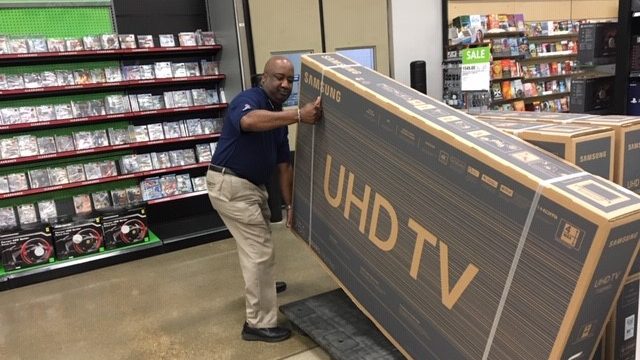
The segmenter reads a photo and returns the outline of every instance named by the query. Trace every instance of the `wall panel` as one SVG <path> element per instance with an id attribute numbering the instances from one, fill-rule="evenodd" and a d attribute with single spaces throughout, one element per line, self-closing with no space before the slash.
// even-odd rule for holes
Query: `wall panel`
<path id="1" fill-rule="evenodd" d="M 479 14 L 502 13 L 523 13 L 525 16 L 525 21 L 548 20 L 575 19 L 586 19 L 617 18 L 618 4 L 618 0 L 499 0 L 449 0 L 449 21 L 455 17 L 460 15 Z"/>

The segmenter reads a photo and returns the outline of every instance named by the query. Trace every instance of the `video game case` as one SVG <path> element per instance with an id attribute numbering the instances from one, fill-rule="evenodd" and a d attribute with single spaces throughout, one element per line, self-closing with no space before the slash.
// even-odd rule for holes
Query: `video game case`
<path id="1" fill-rule="evenodd" d="M 130 126 L 130 128 L 132 127 L 133 129 L 133 139 L 135 139 L 135 142 L 145 142 L 149 141 L 149 136 L 147 127 L 143 125 L 138 126 Z"/>
<path id="2" fill-rule="evenodd" d="M 164 139 L 164 135 L 162 123 L 156 123 L 152 124 L 147 125 L 149 137 L 150 141 L 156 140 L 160 140 Z"/>
<path id="3" fill-rule="evenodd" d="M 18 140 L 14 137 L 10 138 L 7 138 L 0 140 L 0 158 L 5 159 L 9 159 L 16 158 L 20 157 L 20 148 L 18 142 Z"/>
<path id="4" fill-rule="evenodd" d="M 164 92 L 163 95 L 164 100 L 166 108 L 174 108 L 176 107 L 173 101 L 173 96 L 172 92 Z"/>
<path id="5" fill-rule="evenodd" d="M 49 52 L 63 52 L 67 51 L 64 39 L 58 38 L 48 38 L 47 41 L 47 45 Z"/>
<path id="6" fill-rule="evenodd" d="M 52 105 L 40 105 L 35 107 L 36 109 L 37 120 L 41 122 L 46 121 L 56 120 L 55 107 Z"/>
<path id="7" fill-rule="evenodd" d="M 215 61 L 201 60 L 200 62 L 202 75 L 218 75 L 219 73 L 219 62 Z"/>
<path id="8" fill-rule="evenodd" d="M 206 162 L 210 162 L 212 158 L 212 155 L 210 146 L 207 142 L 207 144 L 196 144 L 196 154 L 197 160 L 199 163 Z"/>
<path id="9" fill-rule="evenodd" d="M 99 116 L 106 115 L 106 111 L 104 103 L 104 101 L 100 99 L 93 99 L 95 100 L 90 100 L 88 101 L 90 110 L 89 113 L 90 116 Z"/>
<path id="10" fill-rule="evenodd" d="M 173 77 L 177 78 L 181 77 L 185 77 L 187 76 L 187 72 L 185 63 L 172 63 L 171 65 L 172 69 Z"/>
<path id="11" fill-rule="evenodd" d="M 139 185 L 135 185 L 125 189 L 128 203 L 132 205 L 139 204 L 143 202 L 143 198 L 141 190 Z"/>
<path id="12" fill-rule="evenodd" d="M 37 137 L 30 135 L 22 135 L 14 137 L 18 140 L 18 146 L 20 150 L 20 156 L 23 157 L 30 156 L 34 156 L 38 155 Z"/>
<path id="13" fill-rule="evenodd" d="M 177 122 L 164 122 L 163 125 L 165 137 L 167 139 L 183 137 L 184 136 L 182 130 L 181 132 L 180 122 L 176 121 Z"/>
<path id="14" fill-rule="evenodd" d="M 57 210 L 56 202 L 53 200 L 42 200 L 37 203 L 38 208 L 38 212 L 40 216 L 41 222 L 50 222 L 48 223 L 54 222 L 58 215 Z"/>
<path id="15" fill-rule="evenodd" d="M 129 131 L 127 129 L 119 128 L 109 128 L 108 130 L 109 140 L 111 145 L 117 145 L 128 144 L 130 141 L 129 135 Z"/>
<path id="16" fill-rule="evenodd" d="M 191 90 L 192 98 L 194 106 L 199 106 L 212 104 L 208 102 L 208 98 L 207 96 L 206 89 L 202 88 L 200 89 L 193 89 Z"/>
<path id="17" fill-rule="evenodd" d="M 153 99 L 151 94 L 138 94 L 137 97 L 138 104 L 140 111 L 145 111 L 154 110 L 154 108 Z"/>
<path id="18" fill-rule="evenodd" d="M 211 151 L 212 156 L 214 155 L 217 147 L 217 142 L 213 142 L 209 143 L 209 144 Z"/>
<path id="19" fill-rule="evenodd" d="M 132 112 L 136 112 L 140 111 L 139 103 L 138 102 L 137 95 L 133 94 L 130 94 L 129 96 L 128 94 L 130 106 Z"/>
<path id="20" fill-rule="evenodd" d="M 127 155 L 123 156 L 120 160 L 120 165 L 122 173 L 125 174 L 135 173 L 140 171 L 138 162 L 137 162 L 135 153 L 132 155 Z"/>
<path id="21" fill-rule="evenodd" d="M 141 48 L 151 48 L 155 47 L 154 40 L 152 35 L 139 35 L 137 36 L 138 42 L 138 47 Z"/>
<path id="22" fill-rule="evenodd" d="M 25 225 L 34 223 L 38 222 L 38 220 L 35 206 L 32 202 L 31 204 L 19 204 L 16 208 L 18 215 L 20 225 Z"/>
<path id="23" fill-rule="evenodd" d="M 8 89 L 7 81 L 6 76 L 5 74 L 0 74 L 0 90 L 4 90 Z"/>
<path id="24" fill-rule="evenodd" d="M 162 188 L 160 183 L 160 179 L 157 177 L 153 177 L 151 178 L 147 178 L 143 180 L 140 184 L 143 200 L 147 201 L 161 198 L 163 197 Z"/>
<path id="25" fill-rule="evenodd" d="M 0 194 L 10 193 L 8 192 L 10 192 L 8 179 L 6 175 L 1 175 L 0 178 Z"/>
<path id="26" fill-rule="evenodd" d="M 153 165 L 152 161 L 151 156 L 148 152 L 144 154 L 137 154 L 135 160 L 137 161 L 138 165 L 139 171 L 149 171 L 153 170 Z"/>
<path id="27" fill-rule="evenodd" d="M 94 68 L 96 69 L 91 69 L 89 70 L 91 81 L 91 83 L 103 83 L 107 82 L 105 71 L 103 68 Z"/>
<path id="28" fill-rule="evenodd" d="M 160 33 L 159 38 L 160 47 L 175 47 L 175 39 L 173 34 L 161 34 Z"/>
<path id="29" fill-rule="evenodd" d="M 79 150 L 90 149 L 95 147 L 94 138 L 91 131 L 79 131 L 73 133 L 73 136 L 76 149 Z"/>
<path id="30" fill-rule="evenodd" d="M 119 43 L 117 34 L 104 34 L 100 36 L 101 44 L 102 49 L 119 49 L 120 47 L 120 43 Z"/>
<path id="31" fill-rule="evenodd" d="M 177 176 L 176 174 L 177 190 L 179 194 L 181 194 L 193 192 L 193 188 L 190 176 L 189 174 L 178 174 Z"/>
<path id="32" fill-rule="evenodd" d="M 55 153 L 57 152 L 57 148 L 55 142 L 55 138 L 52 136 L 43 136 L 45 137 L 41 137 L 37 138 L 38 150 L 40 155 L 50 154 Z"/>
<path id="33" fill-rule="evenodd" d="M 81 164 L 69 164 L 71 165 L 67 165 L 66 169 L 69 181 L 69 183 L 81 182 L 86 180 L 86 178 L 83 165 Z"/>
<path id="34" fill-rule="evenodd" d="M 56 82 L 58 86 L 62 86 L 75 85 L 75 82 L 73 72 L 69 70 L 55 70 L 56 78 Z"/>
<path id="35" fill-rule="evenodd" d="M 6 86 L 8 90 L 12 90 L 23 89 L 25 88 L 24 80 L 22 74 L 7 74 L 6 77 Z"/>
<path id="36" fill-rule="evenodd" d="M 51 186 L 51 184 L 48 173 L 47 169 L 32 169 L 28 171 L 29 177 L 29 181 L 32 189 L 41 188 Z"/>
<path id="37" fill-rule="evenodd" d="M 107 114 L 114 114 L 121 113 L 130 112 L 130 105 L 127 96 L 119 95 L 110 95 L 105 97 L 105 106 Z"/>
<path id="38" fill-rule="evenodd" d="M 87 117 L 91 115 L 91 106 L 89 102 L 90 101 L 72 101 L 71 104 L 73 115 L 76 118 L 80 118 Z"/>
<path id="39" fill-rule="evenodd" d="M 42 87 L 42 82 L 39 73 L 24 73 L 23 76 L 24 84 L 25 88 L 37 88 Z"/>
<path id="40" fill-rule="evenodd" d="M 200 70 L 199 64 L 196 62 L 189 62 L 185 63 L 186 76 L 189 77 L 194 77 L 199 76 L 201 75 Z"/>
<path id="41" fill-rule="evenodd" d="M 73 118 L 73 111 L 72 107 L 70 103 L 66 104 L 58 104 L 54 105 L 55 110 L 56 114 L 56 119 L 69 119 Z"/>
<path id="42" fill-rule="evenodd" d="M 85 176 L 86 176 L 86 180 L 94 180 L 99 179 L 103 176 L 100 169 L 100 165 L 96 162 L 90 162 L 92 163 L 87 163 L 83 164 Z"/>
<path id="43" fill-rule="evenodd" d="M 27 40 L 24 38 L 17 38 L 11 37 L 8 42 L 9 48 L 9 52 L 13 54 L 25 53 L 29 53 L 28 52 Z"/>
<path id="44" fill-rule="evenodd" d="M 86 69 L 77 69 L 73 71 L 74 81 L 77 85 L 91 84 L 92 81 L 90 72 Z"/>
<path id="45" fill-rule="evenodd" d="M 8 108 L 4 108 L 0 110 L 0 113 L 2 117 L 2 123 L 6 125 L 8 125 L 17 124 L 21 122 L 20 117 L 20 112 L 19 108 L 10 107 Z"/>
<path id="46" fill-rule="evenodd" d="M 53 71 L 44 71 L 40 73 L 40 75 L 41 83 L 43 87 L 51 87 L 58 86 L 56 73 Z"/>
<path id="47" fill-rule="evenodd" d="M 220 102 L 217 88 L 212 88 L 214 89 L 207 89 L 206 91 L 207 99 L 207 103 L 210 104 L 215 104 Z"/>
<path id="48" fill-rule="evenodd" d="M 151 99 L 153 106 L 154 109 L 161 109 L 166 108 L 164 101 L 164 97 L 161 95 L 153 95 Z"/>
<path id="49" fill-rule="evenodd" d="M 140 65 L 131 65 L 127 66 L 123 66 L 122 70 L 123 74 L 123 78 L 126 80 L 141 80 L 142 78 L 142 70 Z"/>
<path id="50" fill-rule="evenodd" d="M 7 35 L 0 35 L 0 54 L 7 54 L 11 51 L 9 51 L 9 46 L 8 42 L 9 40 Z"/>
<path id="51" fill-rule="evenodd" d="M 204 133 L 200 122 L 200 119 L 186 119 L 185 122 L 187 130 L 187 134 L 190 136 L 194 136 L 201 135 Z"/>
<path id="52" fill-rule="evenodd" d="M 215 129 L 213 119 L 209 118 L 205 119 L 200 119 L 200 123 L 204 134 L 210 134 L 215 133 Z"/>
<path id="53" fill-rule="evenodd" d="M 106 67 L 108 68 L 104 68 L 105 76 L 107 82 L 119 82 L 123 81 L 123 77 L 121 69 L 118 67 Z"/>
<path id="54" fill-rule="evenodd" d="M 191 91 L 187 90 L 179 90 L 177 91 L 173 91 L 172 93 L 174 106 L 177 107 L 186 107 L 193 106 L 193 100 L 191 95 Z"/>
<path id="55" fill-rule="evenodd" d="M 83 45 L 85 50 L 101 50 L 102 48 L 100 37 L 101 36 L 95 35 L 86 35 L 88 36 L 83 36 L 82 41 L 83 39 Z"/>
<path id="56" fill-rule="evenodd" d="M 15 192 L 27 190 L 29 189 L 29 184 L 28 179 L 26 173 L 15 173 L 7 175 L 9 186 L 10 192 Z"/>
<path id="57" fill-rule="evenodd" d="M 195 164 L 196 162 L 196 155 L 194 149 L 190 148 L 191 149 L 184 149 L 182 150 L 184 159 L 184 165 L 188 165 Z"/>
<path id="58" fill-rule="evenodd" d="M 216 45 L 215 37 L 215 33 L 211 31 L 198 31 L 197 34 L 199 35 L 198 37 L 200 41 L 199 44 L 202 45 L 208 45 L 206 46 L 212 45 Z"/>
<path id="59" fill-rule="evenodd" d="M 179 42 L 180 46 L 184 47 L 185 46 L 195 46 L 199 45 L 197 43 L 196 36 L 195 32 L 180 32 L 178 35 Z"/>
<path id="60" fill-rule="evenodd" d="M 154 79 L 156 78 L 155 74 L 154 65 L 153 65 L 147 64 L 149 65 L 140 65 L 141 79 L 145 80 L 150 79 Z"/>
<path id="61" fill-rule="evenodd" d="M 56 149 L 60 152 L 72 151 L 76 149 L 74 144 L 73 137 L 70 135 L 55 135 Z"/>
<path id="62" fill-rule="evenodd" d="M 167 168 L 171 167 L 171 163 L 169 153 L 167 152 L 153 152 L 155 153 L 151 153 L 152 165 L 154 169 L 160 169 Z"/>
<path id="63" fill-rule="evenodd" d="M 91 200 L 88 194 L 80 194 L 73 196 L 73 201 L 75 213 L 78 215 L 86 215 L 92 212 L 92 207 Z"/>
<path id="64" fill-rule="evenodd" d="M 68 52 L 69 51 L 82 51 L 84 50 L 84 46 L 82 40 L 83 39 L 75 38 L 66 38 L 65 41 L 65 46 Z"/>
<path id="65" fill-rule="evenodd" d="M 169 154 L 170 162 L 172 167 L 182 166 L 186 165 L 185 159 L 184 158 L 184 154 L 182 150 L 174 150 L 169 152 Z"/>
<path id="66" fill-rule="evenodd" d="M 193 190 L 196 191 L 202 191 L 207 190 L 206 180 L 206 176 L 202 176 L 198 177 L 195 177 L 190 180 L 192 180 Z"/>
<path id="67" fill-rule="evenodd" d="M 15 210 L 12 206 L 10 207 L 6 207 L 0 208 L 0 229 L 5 229 L 17 227 L 17 222 Z"/>
<path id="68" fill-rule="evenodd" d="M 170 175 L 165 175 L 160 178 L 160 183 L 162 191 L 163 197 L 178 195 L 179 193 L 177 189 L 177 182 L 176 175 L 174 174 L 168 174 Z"/>
<path id="69" fill-rule="evenodd" d="M 111 207 L 111 203 L 110 194 L 106 191 L 100 191 L 91 194 L 91 198 L 93 203 L 93 207 L 95 210 L 99 210 Z"/>
<path id="70" fill-rule="evenodd" d="M 52 168 L 48 168 L 47 170 L 50 181 L 51 186 L 67 184 L 69 183 L 69 178 L 65 167 L 54 167 Z"/>
<path id="71" fill-rule="evenodd" d="M 118 174 L 117 168 L 116 164 L 114 160 L 107 160 L 97 163 L 100 168 L 101 178 L 117 176 Z"/>
<path id="72" fill-rule="evenodd" d="M 93 136 L 94 142 L 94 146 L 97 147 L 102 147 L 109 146 L 109 141 L 107 133 L 108 132 L 104 129 L 97 129 L 99 130 L 94 130 L 92 134 Z"/>
<path id="73" fill-rule="evenodd" d="M 113 207 L 119 208 L 127 206 L 128 202 L 126 191 L 122 189 L 114 189 L 110 191 Z"/>
<path id="74" fill-rule="evenodd" d="M 46 38 L 42 36 L 37 36 L 39 37 L 27 38 L 27 42 L 28 52 L 31 53 L 39 53 L 46 52 L 50 51 L 48 49 L 47 42 Z"/>
<path id="75" fill-rule="evenodd" d="M 221 103 L 225 103 L 227 102 L 225 93 L 224 88 L 220 87 L 218 90 L 218 94 L 219 102 Z"/>
<path id="76" fill-rule="evenodd" d="M 167 78 L 172 78 L 173 76 L 172 66 L 171 62 L 156 62 L 155 64 L 154 62 L 155 77 L 158 79 Z"/>
<path id="77" fill-rule="evenodd" d="M 121 49 L 133 49 L 137 48 L 136 39 L 135 40 L 135 35 L 131 34 L 122 34 L 118 35 L 119 40 Z"/>
<path id="78" fill-rule="evenodd" d="M 23 123 L 27 123 L 36 122 L 38 121 L 37 117 L 37 113 L 35 107 L 31 106 L 21 106 L 20 108 L 19 106 L 20 118 L 20 122 Z"/>

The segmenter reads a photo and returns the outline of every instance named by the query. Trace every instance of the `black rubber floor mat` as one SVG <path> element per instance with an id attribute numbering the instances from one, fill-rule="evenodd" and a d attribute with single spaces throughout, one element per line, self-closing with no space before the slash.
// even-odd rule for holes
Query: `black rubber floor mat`
<path id="1" fill-rule="evenodd" d="M 340 360 L 367 359 L 406 359 L 355 305 L 342 289 L 337 289 L 332 291 L 280 306 L 280 309 L 295 326 L 305 333 L 329 354 L 334 359 Z"/>

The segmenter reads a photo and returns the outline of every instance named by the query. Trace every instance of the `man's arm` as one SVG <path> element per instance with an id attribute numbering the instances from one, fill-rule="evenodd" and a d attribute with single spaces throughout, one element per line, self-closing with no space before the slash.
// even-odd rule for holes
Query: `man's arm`
<path id="1" fill-rule="evenodd" d="M 280 111 L 257 110 L 251 111 L 242 117 L 240 121 L 240 126 L 243 131 L 256 132 L 270 130 L 293 124 L 299 121 L 303 123 L 314 124 L 321 118 L 321 101 L 319 96 L 313 103 L 308 103 L 299 109 L 291 109 Z"/>
<path id="2" fill-rule="evenodd" d="M 288 162 L 278 164 L 278 168 L 280 184 L 280 188 L 282 196 L 283 201 L 287 206 L 286 226 L 289 227 L 291 226 L 293 217 L 293 212 L 291 208 L 292 201 L 293 179 L 293 170 L 291 164 Z"/>

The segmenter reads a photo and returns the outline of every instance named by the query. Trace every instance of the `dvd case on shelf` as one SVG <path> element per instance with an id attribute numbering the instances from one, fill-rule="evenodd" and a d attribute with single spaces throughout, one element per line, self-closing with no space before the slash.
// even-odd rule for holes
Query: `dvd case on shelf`
<path id="1" fill-rule="evenodd" d="M 22 172 L 23 173 L 14 173 L 7 176 L 8 179 L 10 192 L 24 191 L 29 189 L 29 184 L 26 173 Z"/>
<path id="2" fill-rule="evenodd" d="M 123 81 L 122 70 L 118 67 L 106 67 L 105 69 L 104 67 L 105 77 L 107 82 L 118 82 Z"/>
<path id="3" fill-rule="evenodd" d="M 7 85 L 7 81 L 6 76 L 5 74 L 0 74 L 0 90 L 4 90 L 8 89 Z"/>
<path id="4" fill-rule="evenodd" d="M 65 40 L 60 38 L 48 38 L 47 41 L 47 45 L 49 52 L 64 52 L 66 51 Z"/>
<path id="5" fill-rule="evenodd" d="M 38 137 L 37 140 L 38 150 L 40 155 L 50 154 L 55 153 L 57 152 L 57 148 L 55 142 L 55 138 L 52 136 L 46 136 L 42 137 Z"/>
<path id="6" fill-rule="evenodd" d="M 16 158 L 20 157 L 20 150 L 18 140 L 14 137 L 10 138 L 0 139 L 0 158 L 5 159 L 9 159 Z"/>
<path id="7" fill-rule="evenodd" d="M 166 108 L 172 108 L 176 107 L 173 101 L 173 96 L 172 92 L 164 92 L 163 95 Z"/>
<path id="8" fill-rule="evenodd" d="M 53 185 L 57 185 L 68 184 L 69 182 L 69 178 L 65 167 L 54 167 L 52 168 L 48 168 L 48 175 L 50 180 L 50 184 Z"/>
<path id="9" fill-rule="evenodd" d="M 93 135 L 94 143 L 94 147 L 102 147 L 109 146 L 109 141 L 107 133 L 108 132 L 104 129 L 100 129 L 98 130 L 94 130 L 92 134 Z"/>
<path id="10" fill-rule="evenodd" d="M 53 71 L 44 71 L 40 73 L 40 75 L 41 83 L 43 87 L 51 87 L 56 86 L 58 85 L 57 80 L 57 76 L 55 72 Z"/>
<path id="11" fill-rule="evenodd" d="M 0 228 L 5 229 L 9 228 L 13 228 L 17 226 L 17 223 L 15 211 L 13 207 L 2 207 L 4 208 L 0 208 Z"/>
<path id="12" fill-rule="evenodd" d="M 79 194 L 74 196 L 73 197 L 73 202 L 76 215 L 86 215 L 92 212 L 91 200 L 88 194 Z"/>
<path id="13" fill-rule="evenodd" d="M 37 203 L 38 207 L 38 210 L 41 222 L 50 222 L 48 223 L 54 222 L 58 215 L 57 212 L 56 202 L 53 200 L 42 200 Z"/>
<path id="14" fill-rule="evenodd" d="M 138 162 L 137 162 L 135 153 L 132 155 L 127 155 L 123 156 L 120 160 L 120 165 L 122 173 L 125 174 L 135 173 L 140 171 Z"/>
<path id="15" fill-rule="evenodd" d="M 156 109 L 161 109 L 166 108 L 164 101 L 164 99 L 162 95 L 153 95 L 151 99 L 153 108 Z"/>
<path id="16" fill-rule="evenodd" d="M 55 135 L 55 139 L 57 151 L 60 152 L 72 151 L 76 149 L 74 144 L 72 135 L 68 135 L 64 134 L 65 135 Z"/>
<path id="17" fill-rule="evenodd" d="M 217 147 L 217 142 L 213 142 L 209 143 L 211 151 L 212 157 L 214 153 L 215 155 L 215 151 Z"/>
<path id="18" fill-rule="evenodd" d="M 162 123 L 156 123 L 152 124 L 147 125 L 149 137 L 150 141 L 156 140 L 160 140 L 164 139 L 164 135 Z"/>
<path id="19" fill-rule="evenodd" d="M 103 209 L 108 208 L 111 206 L 110 196 L 108 192 L 106 191 L 100 191 L 91 194 L 92 201 L 93 203 L 93 207 L 95 210 L 99 210 Z"/>
<path id="20" fill-rule="evenodd" d="M 180 46 L 197 46 L 196 36 L 195 32 L 180 32 L 178 35 L 179 42 Z"/>
<path id="21" fill-rule="evenodd" d="M 172 78 L 173 76 L 172 67 L 171 62 L 155 62 L 154 65 L 155 72 L 155 76 L 157 79 L 168 78 Z"/>
<path id="22" fill-rule="evenodd" d="M 153 170 L 153 166 L 151 158 L 151 156 L 148 152 L 144 154 L 137 154 L 135 158 L 138 164 L 139 171 L 149 171 Z"/>
<path id="23" fill-rule="evenodd" d="M 34 223 L 38 222 L 38 220 L 35 206 L 32 202 L 31 204 L 21 204 L 16 207 L 18 215 L 20 225 L 25 225 Z"/>
<path id="24" fill-rule="evenodd" d="M 38 151 L 37 138 L 32 135 L 22 135 L 14 137 L 18 140 L 18 145 L 21 157 L 34 156 L 38 155 Z"/>
<path id="25" fill-rule="evenodd" d="M 93 134 L 89 131 L 79 131 L 73 133 L 74 143 L 77 150 L 81 150 L 94 148 L 95 146 Z"/>
<path id="26" fill-rule="evenodd" d="M 74 118 L 81 118 L 90 116 L 91 112 L 91 106 L 89 102 L 90 101 L 72 101 L 71 104 Z"/>
<path id="27" fill-rule="evenodd" d="M 184 164 L 182 165 L 188 165 L 195 164 L 196 162 L 196 157 L 194 149 L 190 148 L 191 149 L 183 149 L 182 152 L 183 152 Z"/>
<path id="28" fill-rule="evenodd" d="M 195 177 L 190 180 L 192 180 L 193 190 L 196 191 L 203 191 L 207 189 L 206 181 L 206 177 L 205 176 L 201 176 L 199 177 Z"/>
<path id="29" fill-rule="evenodd" d="M 55 70 L 56 78 L 56 82 L 58 86 L 76 85 L 75 84 L 75 82 L 73 72 L 69 70 Z"/>
<path id="30" fill-rule="evenodd" d="M 24 38 L 15 38 L 11 37 L 13 38 L 9 38 L 9 49 L 10 53 L 15 54 L 24 53 L 28 53 L 27 40 Z"/>
<path id="31" fill-rule="evenodd" d="M 90 162 L 92 163 L 87 163 L 83 164 L 85 176 L 86 176 L 86 180 L 94 180 L 99 179 L 103 176 L 102 175 L 99 163 L 94 162 Z"/>
<path id="32" fill-rule="evenodd" d="M 69 181 L 69 183 L 81 182 L 86 180 L 86 177 L 84 172 L 84 168 L 82 164 L 69 164 L 71 165 L 67 165 L 66 169 Z"/>
<path id="33" fill-rule="evenodd" d="M 140 111 L 140 109 L 139 104 L 137 99 L 137 95 L 133 94 L 129 94 L 131 95 L 128 95 L 130 106 L 132 112 L 136 112 Z"/>
<path id="34" fill-rule="evenodd" d="M 98 164 L 100 168 L 101 177 L 110 177 L 117 176 L 118 174 L 117 168 L 116 164 L 114 160 L 105 160 L 103 161 L 102 161 Z"/>
<path id="35" fill-rule="evenodd" d="M 83 36 L 82 41 L 83 39 L 83 45 L 85 50 L 101 50 L 102 48 L 100 38 L 98 35 L 85 35 L 87 36 Z"/>
<path id="36" fill-rule="evenodd" d="M 58 104 L 54 105 L 56 115 L 56 119 L 69 119 L 73 118 L 73 111 L 72 107 L 70 103 L 65 103 L 67 104 Z"/>
<path id="37" fill-rule="evenodd" d="M 91 75 L 89 71 L 85 69 L 78 69 L 73 71 L 74 80 L 76 85 L 90 84 L 92 80 Z"/>
<path id="38" fill-rule="evenodd" d="M 49 50 L 48 51 L 47 41 L 45 37 L 39 36 L 38 37 L 28 38 L 27 37 L 27 42 L 28 52 L 31 53 L 37 53 L 48 52 Z"/>
<path id="39" fill-rule="evenodd" d="M 137 35 L 138 43 L 138 47 L 141 48 L 151 48 L 155 47 L 154 40 L 152 35 Z"/>
<path id="40" fill-rule="evenodd" d="M 219 98 L 217 88 L 212 88 L 214 89 L 207 89 L 206 91 L 207 99 L 207 103 L 210 104 L 220 103 Z"/>
<path id="41" fill-rule="evenodd" d="M 144 201 L 142 195 L 142 193 L 139 185 L 135 185 L 125 189 L 126 193 L 127 200 L 129 204 L 139 204 L 143 202 Z"/>
<path id="42" fill-rule="evenodd" d="M 93 100 L 89 100 L 90 110 L 90 116 L 98 116 L 105 115 L 106 113 L 105 107 L 104 105 L 104 101 L 100 99 L 95 99 Z"/>
<path id="43" fill-rule="evenodd" d="M 192 136 L 201 135 L 204 133 L 201 124 L 200 119 L 186 119 L 185 122 L 188 136 Z"/>
<path id="44" fill-rule="evenodd" d="M 185 77 L 187 76 L 187 72 L 185 63 L 173 63 L 171 64 L 173 77 L 177 78 L 181 77 Z"/>
<path id="45" fill-rule="evenodd" d="M 160 47 L 175 47 L 175 39 L 173 34 L 161 34 L 160 33 L 159 38 Z"/>
<path id="46" fill-rule="evenodd" d="M 191 91 L 187 90 L 177 90 L 179 91 L 174 91 L 172 92 L 173 102 L 175 107 L 184 107 L 193 106 L 193 100 L 191 95 Z"/>
<path id="47" fill-rule="evenodd" d="M 38 121 L 37 117 L 37 113 L 35 107 L 31 106 L 21 106 L 23 107 L 19 107 L 20 117 L 20 122 L 23 123 L 27 123 L 36 122 Z"/>
<path id="48" fill-rule="evenodd" d="M 188 174 L 178 174 L 176 176 L 177 190 L 179 194 L 181 194 L 193 192 L 193 187 L 191 181 L 190 175 Z"/>
<path id="49" fill-rule="evenodd" d="M 8 42 L 9 40 L 7 36 L 5 35 L 0 35 L 0 54 L 7 54 L 11 51 L 9 51 L 9 46 Z"/>
<path id="50" fill-rule="evenodd" d="M 164 130 L 165 138 L 169 139 L 172 138 L 176 138 L 183 137 L 184 135 L 181 130 L 180 122 L 176 121 L 177 122 L 164 122 L 163 125 Z"/>
<path id="51" fill-rule="evenodd" d="M 163 195 L 163 197 L 167 197 L 171 196 L 178 195 L 179 193 L 177 189 L 177 182 L 176 175 L 174 174 L 168 174 L 170 175 L 165 175 L 160 178 L 160 183 Z"/>
<path id="52" fill-rule="evenodd" d="M 160 183 L 160 179 L 157 177 L 153 177 L 151 178 L 147 178 L 143 180 L 140 184 L 143 200 L 147 201 L 161 198 L 163 197 L 161 184 Z"/>
<path id="53" fill-rule="evenodd" d="M 24 89 L 25 87 L 24 80 L 22 74 L 7 74 L 6 77 L 6 81 L 7 89 L 10 90 Z"/>
<path id="54" fill-rule="evenodd" d="M 139 125 L 141 126 L 130 126 L 130 128 L 132 127 L 133 129 L 133 139 L 135 139 L 135 142 L 145 142 L 149 141 L 149 136 L 147 127 L 144 125 Z"/>
<path id="55" fill-rule="evenodd" d="M 107 114 L 114 114 L 121 113 L 130 112 L 130 105 L 127 96 L 119 95 L 110 95 L 105 97 L 105 106 Z"/>
<path id="56" fill-rule="evenodd" d="M 130 142 L 129 133 L 127 129 L 119 128 L 109 128 L 108 130 L 109 140 L 111 145 L 118 145 L 127 144 Z"/>
<path id="57" fill-rule="evenodd" d="M 219 102 L 224 103 L 226 103 L 226 97 L 225 93 L 224 88 L 220 87 L 218 90 L 218 96 Z"/>
<path id="58" fill-rule="evenodd" d="M 194 107 L 195 106 L 199 106 L 211 104 L 208 100 L 206 89 L 202 88 L 200 89 L 192 89 L 191 92 Z"/>
<path id="59" fill-rule="evenodd" d="M 120 43 L 120 47 L 123 49 L 133 49 L 137 48 L 136 40 L 135 35 L 131 34 L 119 34 L 118 36 Z"/>
<path id="60" fill-rule="evenodd" d="M 186 165 L 183 152 L 182 150 L 174 150 L 169 152 L 169 156 L 171 165 L 173 167 L 182 166 Z"/>
<path id="61" fill-rule="evenodd" d="M 216 132 L 214 126 L 213 119 L 209 118 L 205 119 L 200 119 L 200 123 L 204 134 L 211 134 Z"/>
<path id="62" fill-rule="evenodd" d="M 51 185 L 47 169 L 32 169 L 28 171 L 29 177 L 29 182 L 32 189 L 46 187 Z"/>
<path id="63" fill-rule="evenodd" d="M 127 66 L 123 66 L 123 78 L 126 80 L 140 80 L 142 79 L 141 66 L 139 65 L 131 65 Z"/>
<path id="64" fill-rule="evenodd" d="M 21 122 L 20 117 L 20 112 L 19 108 L 15 108 L 11 107 L 9 108 L 4 108 L 0 110 L 0 113 L 2 117 L 2 123 L 6 125 L 17 124 Z"/>
<path id="65" fill-rule="evenodd" d="M 8 179 L 6 175 L 1 175 L 0 178 L 0 194 L 10 193 L 9 187 L 9 184 Z"/>
<path id="66" fill-rule="evenodd" d="M 138 104 L 140 111 L 143 111 L 154 110 L 154 106 L 152 96 L 151 94 L 138 94 L 137 97 Z"/>
<path id="67" fill-rule="evenodd" d="M 54 120 L 56 119 L 55 110 L 54 106 L 49 104 L 50 105 L 42 105 L 36 106 L 36 113 L 38 121 L 49 121 Z"/>
<path id="68" fill-rule="evenodd" d="M 210 162 L 212 158 L 212 155 L 210 147 L 208 143 L 206 144 L 196 144 L 196 154 L 197 160 L 199 163 L 206 162 Z"/>
<path id="69" fill-rule="evenodd" d="M 201 76 L 200 69 L 199 64 L 196 62 L 189 62 L 185 63 L 186 76 L 189 77 Z"/>
<path id="70" fill-rule="evenodd" d="M 117 34 L 104 34 L 100 36 L 101 44 L 102 49 L 119 49 L 120 47 Z"/>
<path id="71" fill-rule="evenodd" d="M 103 83 L 107 82 L 106 77 L 105 70 L 102 68 L 96 68 L 94 69 L 90 69 L 89 73 L 90 73 L 91 82 L 94 83 Z"/>
<path id="72" fill-rule="evenodd" d="M 219 73 L 219 62 L 215 61 L 201 60 L 200 64 L 201 66 L 201 71 L 202 75 L 218 75 Z"/>
<path id="73" fill-rule="evenodd" d="M 82 39 L 76 38 L 66 38 L 65 41 L 65 46 L 68 52 L 69 51 L 83 51 L 84 49 Z"/>
<path id="74" fill-rule="evenodd" d="M 112 190 L 111 191 L 111 198 L 113 206 L 117 208 L 126 207 L 128 203 L 127 195 L 124 189 L 114 189 Z"/>
<path id="75" fill-rule="evenodd" d="M 154 66 L 149 64 L 147 65 L 140 65 L 140 74 L 141 72 L 140 78 L 145 80 L 150 79 L 155 79 L 155 75 Z"/>
<path id="76" fill-rule="evenodd" d="M 212 45 L 216 45 L 215 38 L 215 33 L 211 31 L 199 31 L 198 33 L 201 45 L 208 45 L 208 46 Z"/>
<path id="77" fill-rule="evenodd" d="M 42 82 L 39 73 L 24 73 L 23 76 L 24 84 L 25 88 L 37 88 L 42 87 Z"/>
<path id="78" fill-rule="evenodd" d="M 159 169 L 168 168 L 172 166 L 171 164 L 170 157 L 168 152 L 159 152 L 155 153 L 152 153 L 151 156 L 152 161 L 152 165 L 154 169 Z"/>

